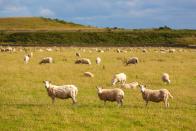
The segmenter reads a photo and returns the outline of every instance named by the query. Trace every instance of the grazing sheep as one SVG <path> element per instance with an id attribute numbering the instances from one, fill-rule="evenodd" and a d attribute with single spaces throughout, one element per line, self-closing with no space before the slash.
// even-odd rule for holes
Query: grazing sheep
<path id="1" fill-rule="evenodd" d="M 121 53 L 122 52 L 119 48 L 115 50 L 118 52 L 116 53 Z"/>
<path id="2" fill-rule="evenodd" d="M 42 59 L 39 64 L 54 63 L 53 62 L 53 58 L 51 57 L 46 57 Z"/>
<path id="3" fill-rule="evenodd" d="M 28 64 L 29 60 L 30 60 L 30 56 L 29 55 L 25 55 L 24 58 L 24 63 L 27 64 Z"/>
<path id="4" fill-rule="evenodd" d="M 133 58 L 129 58 L 126 62 L 127 65 L 132 64 L 138 64 L 139 63 L 139 59 L 136 57 L 131 57 Z"/>
<path id="5" fill-rule="evenodd" d="M 94 75 L 90 72 L 84 72 L 84 75 L 88 77 L 94 77 Z"/>
<path id="6" fill-rule="evenodd" d="M 122 73 L 118 73 L 120 74 L 115 74 L 113 77 L 112 81 L 112 85 L 114 85 L 118 82 L 121 82 L 123 85 L 126 81 L 126 74 Z"/>
<path id="7" fill-rule="evenodd" d="M 53 51 L 52 48 L 48 48 L 45 50 L 49 52 Z"/>
<path id="8" fill-rule="evenodd" d="M 104 50 L 98 49 L 97 52 L 104 53 Z"/>
<path id="9" fill-rule="evenodd" d="M 74 85 L 65 85 L 57 86 L 50 83 L 52 82 L 48 81 L 43 81 L 43 82 L 45 85 L 45 87 L 48 93 L 48 96 L 50 96 L 52 100 L 53 105 L 54 104 L 55 98 L 66 99 L 71 98 L 73 102 L 74 105 L 77 101 L 76 102 L 76 97 L 78 93 L 78 88 Z"/>
<path id="10" fill-rule="evenodd" d="M 163 101 L 165 105 L 165 107 L 169 107 L 168 97 L 169 99 L 169 97 L 173 98 L 173 97 L 167 89 L 154 90 L 148 89 L 145 88 L 144 85 L 140 85 L 140 89 L 142 94 L 142 96 L 146 103 L 146 107 L 149 101 L 155 102 L 159 102 Z"/>
<path id="11" fill-rule="evenodd" d="M 90 59 L 84 58 L 82 58 L 77 60 L 76 59 L 75 64 L 87 64 L 91 65 L 91 63 Z"/>
<path id="12" fill-rule="evenodd" d="M 6 52 L 12 52 L 13 50 L 13 48 L 11 47 L 7 47 L 3 50 Z"/>
<path id="13" fill-rule="evenodd" d="M 76 54 L 74 54 L 78 57 L 81 57 L 80 53 L 76 52 Z"/>
<path id="14" fill-rule="evenodd" d="M 163 73 L 162 77 L 162 81 L 165 83 L 170 84 L 171 82 L 169 78 L 169 74 L 167 73 Z"/>
<path id="15" fill-rule="evenodd" d="M 169 53 L 173 53 L 177 51 L 174 49 L 169 49 Z"/>
<path id="16" fill-rule="evenodd" d="M 136 87 L 140 84 L 137 82 L 133 82 L 129 83 L 125 84 L 125 83 L 121 85 L 121 88 L 132 89 L 136 89 Z"/>
<path id="17" fill-rule="evenodd" d="M 98 57 L 96 59 L 96 64 L 100 65 L 99 64 L 101 63 L 101 59 L 102 58 Z"/>
<path id="18" fill-rule="evenodd" d="M 142 49 L 143 54 L 144 53 L 147 53 L 147 49 Z"/>
<path id="19" fill-rule="evenodd" d="M 97 91 L 99 99 L 104 101 L 104 106 L 106 103 L 106 101 L 110 101 L 112 102 L 116 101 L 119 107 L 121 104 L 121 106 L 123 105 L 124 91 L 118 88 L 110 89 L 102 89 L 102 87 L 97 87 Z"/>

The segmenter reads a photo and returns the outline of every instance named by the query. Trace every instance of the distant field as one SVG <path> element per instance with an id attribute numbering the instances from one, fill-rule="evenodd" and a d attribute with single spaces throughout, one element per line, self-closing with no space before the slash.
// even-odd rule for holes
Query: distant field
<path id="1" fill-rule="evenodd" d="M 140 48 L 124 48 L 128 53 L 116 53 L 116 48 L 112 48 L 108 51 L 101 53 L 95 52 L 95 48 L 71 48 L 55 47 L 56 51 L 49 52 L 45 51 L 41 52 L 37 50 L 42 47 L 30 47 L 25 50 L 35 54 L 28 65 L 23 64 L 24 51 L 20 52 L 18 47 L 15 53 L 0 52 L 0 113 L 0 130 L 88 130 L 90 131 L 95 130 L 99 131 L 102 130 L 128 130 L 126 131 L 135 130 L 182 130 L 195 131 L 196 118 L 196 67 L 196 49 L 177 48 L 175 53 L 160 52 L 160 48 L 146 48 L 149 52 L 143 53 Z M 119 72 L 127 73 L 127 82 L 137 81 L 145 85 L 149 88 L 155 89 L 164 88 L 168 89 L 175 98 L 169 100 L 171 108 L 165 109 L 163 103 L 149 103 L 148 107 L 146 108 L 139 89 L 133 90 L 124 90 L 125 93 L 124 106 L 119 108 L 117 107 L 116 103 L 108 103 L 104 106 L 103 102 L 98 99 L 95 86 L 102 85 L 106 88 L 111 88 L 111 80 L 113 75 Z M 51 100 L 47 95 L 46 91 L 42 82 L 44 80 L 50 80 L 55 84 L 59 85 L 64 84 L 74 84 L 79 87 L 78 101 L 77 105 L 73 106 L 70 100 L 57 100 L 53 106 Z M 92 65 L 77 65 L 73 62 L 78 58 L 74 55 L 76 51 L 81 53 L 82 57 L 86 57 L 92 59 Z M 137 65 L 125 66 L 121 60 L 133 56 L 137 56 L 141 62 Z M 38 63 L 44 56 L 52 56 L 56 63 L 47 65 L 39 65 Z M 163 72 L 169 73 L 171 78 L 171 85 L 165 85 L 160 78 Z M 86 71 L 91 71 L 96 76 L 93 78 L 87 78 L 82 75 Z M 98 55 L 102 60 L 101 66 L 95 65 L 95 59 Z M 67 61 L 63 61 L 66 57 Z"/>

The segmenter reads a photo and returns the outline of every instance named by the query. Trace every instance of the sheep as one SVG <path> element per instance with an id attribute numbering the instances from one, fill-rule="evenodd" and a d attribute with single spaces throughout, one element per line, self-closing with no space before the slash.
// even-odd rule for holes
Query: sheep
<path id="1" fill-rule="evenodd" d="M 132 57 L 130 58 L 126 61 L 126 63 L 127 65 L 132 64 L 138 64 L 139 63 L 139 59 L 136 57 Z"/>
<path id="2" fill-rule="evenodd" d="M 102 58 L 98 57 L 96 59 L 96 64 L 100 65 L 99 64 L 101 63 L 101 59 Z"/>
<path id="3" fill-rule="evenodd" d="M 97 87 L 97 92 L 99 99 L 104 101 L 104 106 L 106 103 L 106 101 L 110 101 L 112 102 L 116 101 L 119 107 L 120 105 L 122 106 L 123 104 L 124 92 L 123 90 L 118 88 L 110 89 L 104 89 L 101 87 Z"/>
<path id="4" fill-rule="evenodd" d="M 48 96 L 50 96 L 52 100 L 53 105 L 54 104 L 55 98 L 66 99 L 71 98 L 73 103 L 73 104 L 77 103 L 76 97 L 77 97 L 78 92 L 78 88 L 74 85 L 65 85 L 57 86 L 50 83 L 52 82 L 48 81 L 43 81 L 43 82 L 45 85 L 45 87 L 48 93 Z"/>
<path id="5" fill-rule="evenodd" d="M 81 57 L 80 53 L 76 52 L 75 54 L 77 57 Z"/>
<path id="6" fill-rule="evenodd" d="M 169 78 L 169 74 L 167 73 L 163 73 L 162 77 L 162 81 L 165 83 L 170 84 L 171 82 Z"/>
<path id="7" fill-rule="evenodd" d="M 146 107 L 147 106 L 149 101 L 155 102 L 159 102 L 163 101 L 165 105 L 166 108 L 170 106 L 169 105 L 168 99 L 170 96 L 173 100 L 173 97 L 167 89 L 153 90 L 145 88 L 144 85 L 139 85 L 140 87 L 140 91 L 141 89 L 142 96 L 146 103 Z"/>
<path id="8" fill-rule="evenodd" d="M 129 83 L 125 84 L 125 83 L 121 85 L 121 88 L 132 89 L 136 89 L 136 87 L 140 84 L 137 82 L 133 82 Z"/>
<path id="9" fill-rule="evenodd" d="M 29 57 L 32 58 L 33 56 L 33 52 L 30 52 Z"/>
<path id="10" fill-rule="evenodd" d="M 28 64 L 29 60 L 30 60 L 30 56 L 29 55 L 25 55 L 24 58 L 24 63 L 27 64 Z"/>
<path id="11" fill-rule="evenodd" d="M 42 59 L 39 63 L 40 64 L 53 63 L 53 58 L 51 57 L 46 57 Z"/>
<path id="12" fill-rule="evenodd" d="M 118 82 L 121 82 L 123 85 L 126 81 L 126 74 L 122 73 L 118 73 L 120 74 L 115 74 L 113 77 L 112 81 L 112 85 L 114 85 Z"/>
<path id="13" fill-rule="evenodd" d="M 104 53 L 104 50 L 98 49 L 97 52 Z"/>
<path id="14" fill-rule="evenodd" d="M 169 53 L 173 53 L 177 51 L 174 49 L 169 49 Z"/>
<path id="15" fill-rule="evenodd" d="M 53 51 L 52 48 L 48 48 L 45 50 L 49 52 Z"/>
<path id="16" fill-rule="evenodd" d="M 84 75 L 88 77 L 94 77 L 94 75 L 90 72 L 84 72 Z"/>
<path id="17" fill-rule="evenodd" d="M 82 58 L 77 60 L 76 59 L 75 64 L 87 64 L 91 65 L 91 63 L 90 59 L 84 58 Z"/>

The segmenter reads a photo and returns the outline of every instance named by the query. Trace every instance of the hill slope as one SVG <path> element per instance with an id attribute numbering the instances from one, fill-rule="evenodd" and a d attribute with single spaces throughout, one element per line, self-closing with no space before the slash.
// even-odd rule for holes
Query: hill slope
<path id="1" fill-rule="evenodd" d="M 90 27 L 82 25 L 69 22 L 61 21 L 63 20 L 54 19 L 39 17 L 12 17 L 8 18 L 0 18 L 0 30 L 4 30 L 19 31 L 26 31 L 33 30 L 31 31 L 42 30 L 70 30 L 87 29 L 93 29 L 93 27 Z"/>

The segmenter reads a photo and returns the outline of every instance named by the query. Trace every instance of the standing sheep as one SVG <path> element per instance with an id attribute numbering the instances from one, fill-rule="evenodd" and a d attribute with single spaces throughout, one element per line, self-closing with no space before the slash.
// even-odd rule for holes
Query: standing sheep
<path id="1" fill-rule="evenodd" d="M 173 97 L 167 89 L 154 90 L 148 89 L 145 88 L 144 85 L 140 85 L 140 89 L 142 94 L 142 96 L 146 103 L 146 107 L 149 101 L 155 102 L 159 102 L 163 101 L 165 105 L 165 107 L 169 107 L 168 97 L 169 99 L 169 97 L 173 98 Z"/>
<path id="2" fill-rule="evenodd" d="M 131 57 L 133 58 L 129 58 L 126 63 L 127 65 L 132 64 L 138 64 L 139 63 L 139 59 L 136 57 Z"/>
<path id="3" fill-rule="evenodd" d="M 102 58 L 98 57 L 96 59 L 96 64 L 100 65 L 99 64 L 101 63 L 101 59 Z"/>
<path id="4" fill-rule="evenodd" d="M 39 63 L 40 64 L 53 63 L 53 58 L 51 57 L 46 57 L 42 59 Z"/>
<path id="5" fill-rule="evenodd" d="M 28 64 L 29 60 L 30 60 L 30 56 L 29 55 L 25 55 L 24 58 L 24 63 L 27 64 Z"/>
<path id="6" fill-rule="evenodd" d="M 52 82 L 48 81 L 43 81 L 43 82 L 45 85 L 45 87 L 48 93 L 48 96 L 50 96 L 52 100 L 53 105 L 54 104 L 55 98 L 66 99 L 71 98 L 74 105 L 77 101 L 76 102 L 76 97 L 78 93 L 78 88 L 74 85 L 67 85 L 57 86 L 50 83 Z"/>
<path id="7" fill-rule="evenodd" d="M 124 73 L 118 73 L 120 74 L 115 74 L 113 77 L 112 81 L 112 85 L 114 85 L 118 82 L 121 82 L 123 85 L 126 81 L 126 74 Z"/>
<path id="8" fill-rule="evenodd" d="M 76 59 L 75 64 L 87 64 L 91 65 L 91 63 L 90 59 L 84 58 L 82 58 L 77 60 Z"/>
<path id="9" fill-rule="evenodd" d="M 123 103 L 124 94 L 123 90 L 119 89 L 120 88 L 108 89 L 102 89 L 102 87 L 97 87 L 97 91 L 99 99 L 104 101 L 104 106 L 106 103 L 106 101 L 110 101 L 112 102 L 116 101 L 119 107 L 121 105 L 122 107 Z"/>
<path id="10" fill-rule="evenodd" d="M 162 77 L 162 81 L 165 83 L 170 84 L 171 82 L 169 78 L 169 74 L 167 73 L 163 73 Z"/>

